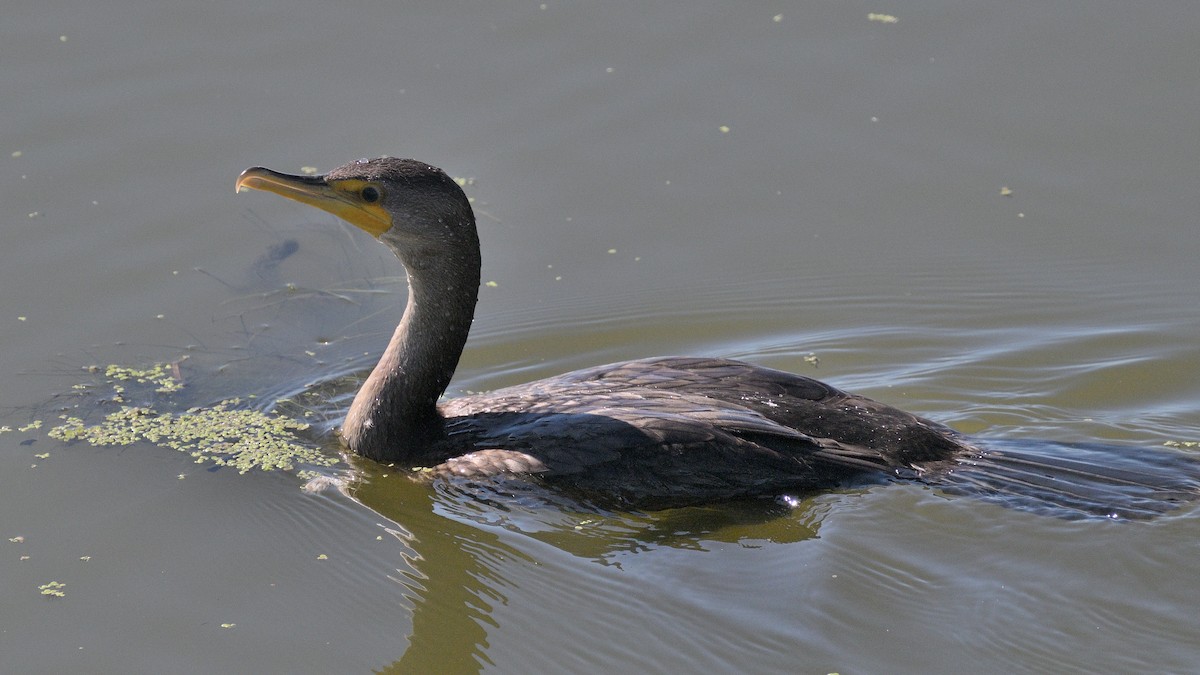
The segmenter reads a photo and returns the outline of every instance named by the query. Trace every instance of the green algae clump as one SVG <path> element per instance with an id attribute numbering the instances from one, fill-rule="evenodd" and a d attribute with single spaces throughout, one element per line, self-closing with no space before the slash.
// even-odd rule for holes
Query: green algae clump
<path id="1" fill-rule="evenodd" d="M 157 386 L 156 391 L 162 393 L 178 392 L 183 386 L 177 375 L 178 364 L 156 364 L 148 369 L 136 369 L 118 365 L 108 365 L 105 370 L 105 377 L 112 381 L 131 381 L 140 384 L 152 384 Z"/>
<path id="2" fill-rule="evenodd" d="M 307 423 L 282 416 L 239 407 L 241 399 L 229 399 L 212 406 L 190 408 L 182 412 L 163 412 L 146 405 L 130 405 L 124 395 L 128 384 L 152 387 L 155 393 L 171 394 L 183 388 L 177 364 L 157 364 L 150 368 L 138 369 L 115 365 L 88 368 L 90 372 L 102 375 L 114 394 L 110 401 L 122 404 L 119 410 L 109 412 L 99 423 L 91 424 L 78 417 L 62 415 L 63 422 L 47 432 L 50 437 L 66 442 L 84 441 L 94 446 L 124 446 L 145 442 L 187 453 L 199 463 L 209 462 L 245 473 L 253 469 L 293 471 L 299 465 L 326 467 L 336 465 L 339 460 L 304 442 L 296 433 L 310 428 Z"/>
<path id="3" fill-rule="evenodd" d="M 95 446 L 122 446 L 144 441 L 190 454 L 199 463 L 210 461 L 216 465 L 234 468 L 243 473 L 256 468 L 266 471 L 294 469 L 297 464 L 331 466 L 338 461 L 302 444 L 294 432 L 308 429 L 307 423 L 246 409 L 235 409 L 241 400 L 232 398 L 209 408 L 194 408 L 182 413 L 160 413 L 146 407 L 126 406 L 110 414 L 99 424 L 88 426 L 81 419 L 69 417 L 49 432 L 51 437 L 64 441 L 83 440 Z"/>

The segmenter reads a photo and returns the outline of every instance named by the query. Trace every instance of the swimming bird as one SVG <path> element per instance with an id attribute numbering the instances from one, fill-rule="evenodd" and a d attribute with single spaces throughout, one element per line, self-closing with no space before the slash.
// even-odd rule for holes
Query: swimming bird
<path id="1" fill-rule="evenodd" d="M 949 475 L 965 462 L 987 465 L 986 453 L 959 433 L 943 425 L 804 376 L 729 359 L 696 357 L 648 358 L 594 367 L 485 393 L 442 400 L 468 338 L 480 285 L 480 247 L 473 210 L 460 185 L 439 168 L 411 159 L 382 158 L 352 162 L 322 175 L 288 175 L 260 167 L 249 168 L 237 179 L 237 187 L 267 191 L 325 210 L 366 231 L 393 251 L 407 272 L 408 294 L 402 317 L 382 356 L 354 398 L 339 432 L 349 450 L 373 460 L 425 467 L 424 474 L 474 479 L 505 474 L 526 475 L 633 506 L 671 506 L 834 486 L 847 478 L 868 473 L 905 478 Z"/>

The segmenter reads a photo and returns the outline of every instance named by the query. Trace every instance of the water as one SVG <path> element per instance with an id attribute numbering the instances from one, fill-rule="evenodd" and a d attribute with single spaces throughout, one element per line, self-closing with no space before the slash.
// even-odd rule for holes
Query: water
<path id="1" fill-rule="evenodd" d="M 1086 441 L 1145 447 L 1200 439 L 1199 255 L 1197 19 L 1189 4 L 919 3 L 896 7 L 820 2 L 799 5 L 443 3 L 433 6 L 208 3 L 202 6 L 51 2 L 10 6 L 0 24 L 0 285 L 0 427 L 0 545 L 0 664 L 6 672 L 365 672 L 526 672 L 607 670 L 789 672 L 1192 672 L 1200 663 L 1195 506 L 1150 522 L 1065 521 L 897 483 L 801 497 L 795 509 L 751 503 L 635 515 L 539 506 L 521 496 L 487 501 L 411 483 L 393 471 L 367 465 L 351 492 L 303 492 L 295 475 L 214 470 L 168 448 L 67 446 L 23 426 L 35 418 L 54 424 L 93 364 L 143 365 L 185 357 L 183 406 L 257 394 L 260 408 L 318 382 L 369 368 L 396 320 L 404 282 L 388 251 L 322 214 L 276 197 L 232 194 L 235 176 L 251 164 L 291 171 L 384 154 L 420 157 L 467 179 L 480 217 L 486 287 L 454 391 L 489 389 L 612 360 L 671 353 L 731 356 L 819 377 L 988 439 Z M 348 384 L 314 405 L 319 431 L 334 424 Z M 51 580 L 65 583 L 62 599 L 39 594 Z M 896 24 L 868 20 L 869 12 L 896 14 Z"/>

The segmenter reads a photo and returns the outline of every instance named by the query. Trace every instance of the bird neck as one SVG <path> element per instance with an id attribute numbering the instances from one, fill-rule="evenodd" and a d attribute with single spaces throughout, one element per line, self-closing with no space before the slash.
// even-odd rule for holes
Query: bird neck
<path id="1" fill-rule="evenodd" d="M 478 296 L 480 277 L 480 260 L 477 243 L 446 257 L 431 253 L 410 252 L 399 256 L 407 271 L 409 292 L 403 317 L 382 357 L 357 394 L 343 423 L 342 436 L 352 451 L 372 459 L 388 461 L 420 456 L 443 432 L 443 421 L 437 409 L 437 402 L 451 380 L 469 333 Z"/>

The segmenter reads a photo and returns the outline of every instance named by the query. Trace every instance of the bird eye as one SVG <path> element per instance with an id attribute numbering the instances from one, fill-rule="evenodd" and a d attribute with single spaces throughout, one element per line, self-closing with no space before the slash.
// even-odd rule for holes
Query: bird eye
<path id="1" fill-rule="evenodd" d="M 381 194 L 378 188 L 371 186 L 366 186 L 361 191 L 361 196 L 364 201 L 368 203 L 373 203 L 378 202 L 381 198 Z"/>

